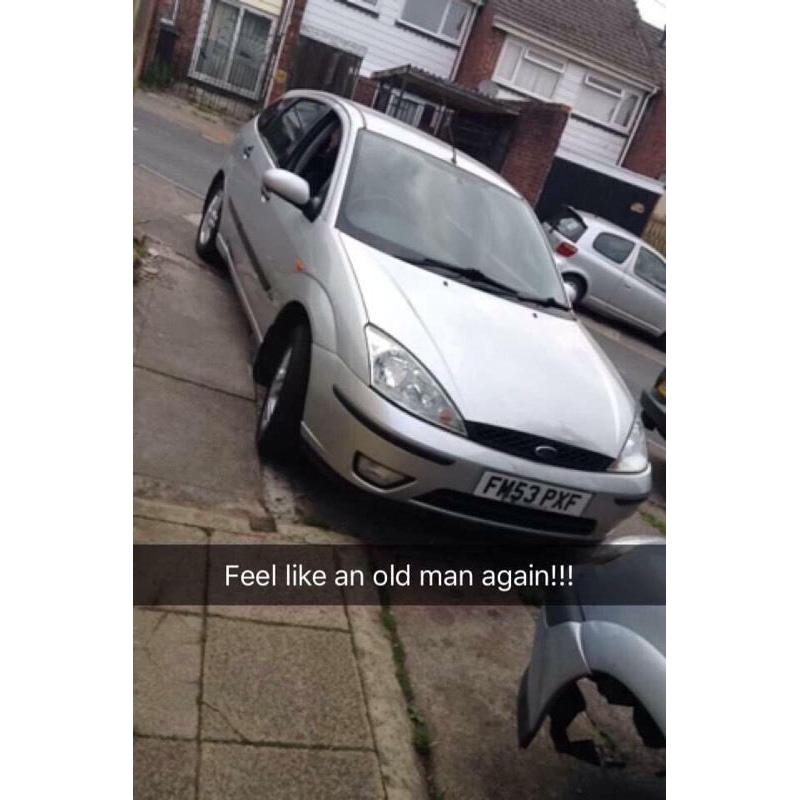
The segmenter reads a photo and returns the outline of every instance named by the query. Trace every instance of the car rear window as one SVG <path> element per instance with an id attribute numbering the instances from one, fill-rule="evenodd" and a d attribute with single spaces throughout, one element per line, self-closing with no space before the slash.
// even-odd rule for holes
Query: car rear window
<path id="1" fill-rule="evenodd" d="M 634 242 L 630 240 L 614 234 L 608 233 L 601 233 L 595 239 L 593 243 L 593 248 L 598 252 L 617 264 L 621 264 L 627 259 L 634 247 Z"/>
<path id="2" fill-rule="evenodd" d="M 551 227 L 565 237 L 573 242 L 577 242 L 585 231 L 586 226 L 578 215 L 569 210 L 564 210 L 549 220 Z"/>

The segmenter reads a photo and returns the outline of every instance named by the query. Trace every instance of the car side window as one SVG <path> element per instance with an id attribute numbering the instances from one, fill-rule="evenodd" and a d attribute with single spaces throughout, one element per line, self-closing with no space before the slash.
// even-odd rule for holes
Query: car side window
<path id="1" fill-rule="evenodd" d="M 297 157 L 293 172 L 308 181 L 312 197 L 324 198 L 326 194 L 339 154 L 342 136 L 342 129 L 341 124 L 335 114 L 331 113 L 312 135 L 310 143 Z"/>
<path id="2" fill-rule="evenodd" d="M 264 109 L 259 115 L 257 125 L 259 131 L 263 137 L 271 122 L 291 104 L 292 100 L 282 99 Z"/>
<path id="3" fill-rule="evenodd" d="M 634 246 L 634 242 L 621 236 L 609 233 L 601 233 L 594 239 L 593 248 L 607 258 L 618 264 L 622 264 L 628 257 L 632 251 Z"/>
<path id="4" fill-rule="evenodd" d="M 636 260 L 634 267 L 634 274 L 640 278 L 663 292 L 666 290 L 666 264 L 661 258 L 646 248 L 642 247 Z"/>
<path id="5" fill-rule="evenodd" d="M 289 161 L 295 148 L 299 144 L 314 125 L 318 121 L 327 113 L 328 107 L 321 103 L 311 100 L 302 99 L 295 101 L 289 100 L 285 109 L 278 109 L 274 115 L 268 115 L 263 122 L 259 119 L 259 130 L 277 164 L 282 167 Z"/>

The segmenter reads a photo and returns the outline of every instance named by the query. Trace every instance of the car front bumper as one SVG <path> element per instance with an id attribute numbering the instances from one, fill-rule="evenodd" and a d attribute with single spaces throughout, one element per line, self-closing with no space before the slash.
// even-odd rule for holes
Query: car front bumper
<path id="1" fill-rule="evenodd" d="M 302 430 L 303 439 L 335 472 L 357 486 L 375 494 L 405 502 L 454 517 L 516 531 L 530 532 L 568 541 L 595 541 L 603 538 L 619 522 L 632 514 L 651 490 L 651 467 L 640 473 L 587 472 L 533 462 L 495 450 L 422 421 L 395 406 L 365 384 L 335 354 L 314 345 Z M 474 496 L 473 492 L 486 469 L 594 494 L 581 517 L 539 511 Z M 353 471 L 357 452 L 412 479 L 409 483 L 392 489 L 378 489 Z"/>

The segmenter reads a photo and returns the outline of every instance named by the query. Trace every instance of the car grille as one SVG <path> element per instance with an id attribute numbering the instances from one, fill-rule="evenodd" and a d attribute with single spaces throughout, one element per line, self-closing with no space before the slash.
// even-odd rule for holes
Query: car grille
<path id="1" fill-rule="evenodd" d="M 415 498 L 416 503 L 442 510 L 460 514 L 487 522 L 513 525 L 545 532 L 578 535 L 590 535 L 596 527 L 596 520 L 559 514 L 516 506 L 447 489 L 440 489 Z"/>
<path id="2" fill-rule="evenodd" d="M 588 471 L 604 471 L 613 463 L 614 459 L 602 454 L 542 437 L 476 422 L 466 421 L 465 425 L 470 439 L 489 448 L 529 460 L 565 468 Z M 549 457 L 543 457 L 536 454 L 536 448 L 546 446 L 554 448 L 556 453 Z"/>

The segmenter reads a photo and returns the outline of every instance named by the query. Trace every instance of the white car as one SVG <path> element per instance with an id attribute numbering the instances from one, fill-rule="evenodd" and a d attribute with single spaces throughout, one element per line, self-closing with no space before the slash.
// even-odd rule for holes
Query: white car
<path id="1" fill-rule="evenodd" d="M 549 239 L 557 256 L 556 261 L 574 302 L 629 323 L 657 337 L 664 343 L 666 336 L 666 263 L 661 255 L 641 239 L 608 221 L 587 212 L 566 207 L 544 224 Z"/>

